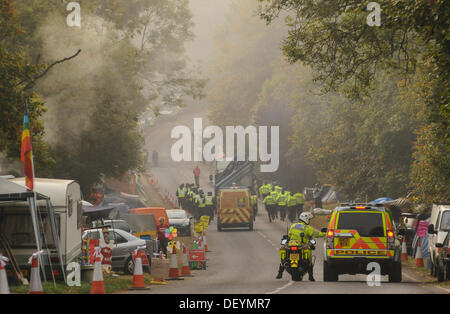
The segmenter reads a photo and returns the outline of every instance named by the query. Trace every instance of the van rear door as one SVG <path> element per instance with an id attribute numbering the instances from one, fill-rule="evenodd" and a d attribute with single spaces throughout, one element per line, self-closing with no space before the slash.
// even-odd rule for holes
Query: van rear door
<path id="1" fill-rule="evenodd" d="M 344 211 L 339 213 L 335 226 L 334 237 L 334 248 L 338 250 L 342 250 L 342 254 L 347 255 L 385 255 L 387 252 L 379 252 L 379 250 L 387 250 L 387 245 L 386 224 L 383 212 L 373 211 Z"/>

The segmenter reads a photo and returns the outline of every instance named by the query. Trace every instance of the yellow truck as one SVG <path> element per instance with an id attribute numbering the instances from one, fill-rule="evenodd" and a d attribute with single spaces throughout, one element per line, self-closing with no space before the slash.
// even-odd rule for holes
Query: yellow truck
<path id="1" fill-rule="evenodd" d="M 253 230 L 254 214 L 250 199 L 251 193 L 249 189 L 245 187 L 231 187 L 218 190 L 217 226 L 217 230 L 221 232 L 223 228 L 248 227 L 251 230 Z"/>

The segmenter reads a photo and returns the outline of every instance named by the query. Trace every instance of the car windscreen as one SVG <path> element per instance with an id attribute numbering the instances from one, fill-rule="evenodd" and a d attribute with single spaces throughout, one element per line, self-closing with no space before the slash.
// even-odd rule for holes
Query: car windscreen
<path id="1" fill-rule="evenodd" d="M 365 237 L 384 237 L 383 218 L 382 213 L 374 213 L 352 212 L 339 213 L 337 229 L 348 230 L 357 230 L 360 236 Z"/>
<path id="2" fill-rule="evenodd" d="M 441 221 L 440 226 L 440 230 L 443 231 L 450 231 L 450 211 L 447 211 L 443 212 Z"/>
<path id="3" fill-rule="evenodd" d="M 181 211 L 166 211 L 169 218 L 170 219 L 182 219 L 187 218 L 186 213 L 187 212 Z"/>

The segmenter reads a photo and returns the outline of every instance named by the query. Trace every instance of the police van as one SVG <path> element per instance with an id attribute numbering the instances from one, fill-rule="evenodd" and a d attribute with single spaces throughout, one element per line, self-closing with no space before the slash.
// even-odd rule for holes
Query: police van
<path id="1" fill-rule="evenodd" d="M 380 275 L 389 275 L 389 282 L 400 282 L 402 278 L 401 257 L 401 239 L 397 236 L 406 233 L 403 229 L 397 230 L 392 218 L 390 210 L 379 204 L 375 205 L 365 204 L 343 204 L 333 210 L 328 227 L 321 230 L 327 234 L 324 243 L 324 258 L 323 271 L 324 281 L 337 281 L 340 274 L 368 274 L 373 271 L 366 268 L 370 262 L 377 262 L 381 271 Z"/>
<path id="2" fill-rule="evenodd" d="M 251 193 L 248 187 L 231 187 L 227 188 L 222 188 L 218 190 L 217 227 L 218 231 L 222 231 L 223 228 L 247 227 L 251 230 L 253 230 L 254 214 L 250 199 Z"/>

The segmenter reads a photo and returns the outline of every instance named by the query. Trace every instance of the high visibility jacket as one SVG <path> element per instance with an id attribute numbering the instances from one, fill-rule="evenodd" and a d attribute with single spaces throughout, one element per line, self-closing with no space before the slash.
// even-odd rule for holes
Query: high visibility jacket
<path id="1" fill-rule="evenodd" d="M 287 198 L 285 194 L 280 194 L 277 201 L 279 206 L 286 206 L 287 204 Z"/>
<path id="2" fill-rule="evenodd" d="M 205 199 L 205 205 L 213 205 L 213 196 L 206 196 Z"/>
<path id="3" fill-rule="evenodd" d="M 270 194 L 275 201 L 276 203 L 278 200 L 279 194 L 275 191 L 272 191 Z"/>
<path id="4" fill-rule="evenodd" d="M 273 197 L 272 195 L 269 195 L 264 198 L 263 203 L 266 205 L 273 205 L 277 204 L 277 202 Z"/>
<path id="5" fill-rule="evenodd" d="M 299 192 L 299 193 L 294 194 L 294 198 L 296 199 L 298 205 L 299 204 L 304 204 L 306 200 L 305 196 L 304 194 Z"/>
<path id="6" fill-rule="evenodd" d="M 182 189 L 178 188 L 177 192 L 177 196 L 181 198 L 184 198 L 185 197 L 185 193 L 184 189 Z"/>
<path id="7" fill-rule="evenodd" d="M 206 205 L 204 199 L 200 196 L 199 195 L 198 202 L 198 207 L 200 208 L 204 208 Z"/>
<path id="8" fill-rule="evenodd" d="M 282 187 L 278 186 L 275 186 L 274 191 L 278 193 L 281 193 L 282 191 Z"/>
<path id="9" fill-rule="evenodd" d="M 266 185 L 268 189 L 268 193 L 271 193 L 269 192 L 273 191 L 273 185 L 269 183 L 269 184 Z"/>
<path id="10" fill-rule="evenodd" d="M 257 203 L 257 199 L 256 196 L 252 195 L 251 194 L 250 199 L 251 205 L 253 206 Z"/>
<path id="11" fill-rule="evenodd" d="M 309 242 L 311 238 L 323 237 L 327 234 L 324 232 L 315 231 L 312 227 L 302 222 L 292 224 L 288 235 L 291 240 L 296 240 L 304 242 L 302 243 L 307 243 Z"/>
<path id="12" fill-rule="evenodd" d="M 297 205 L 297 201 L 293 196 L 289 196 L 287 203 L 288 206 L 290 207 L 295 206 Z"/>

